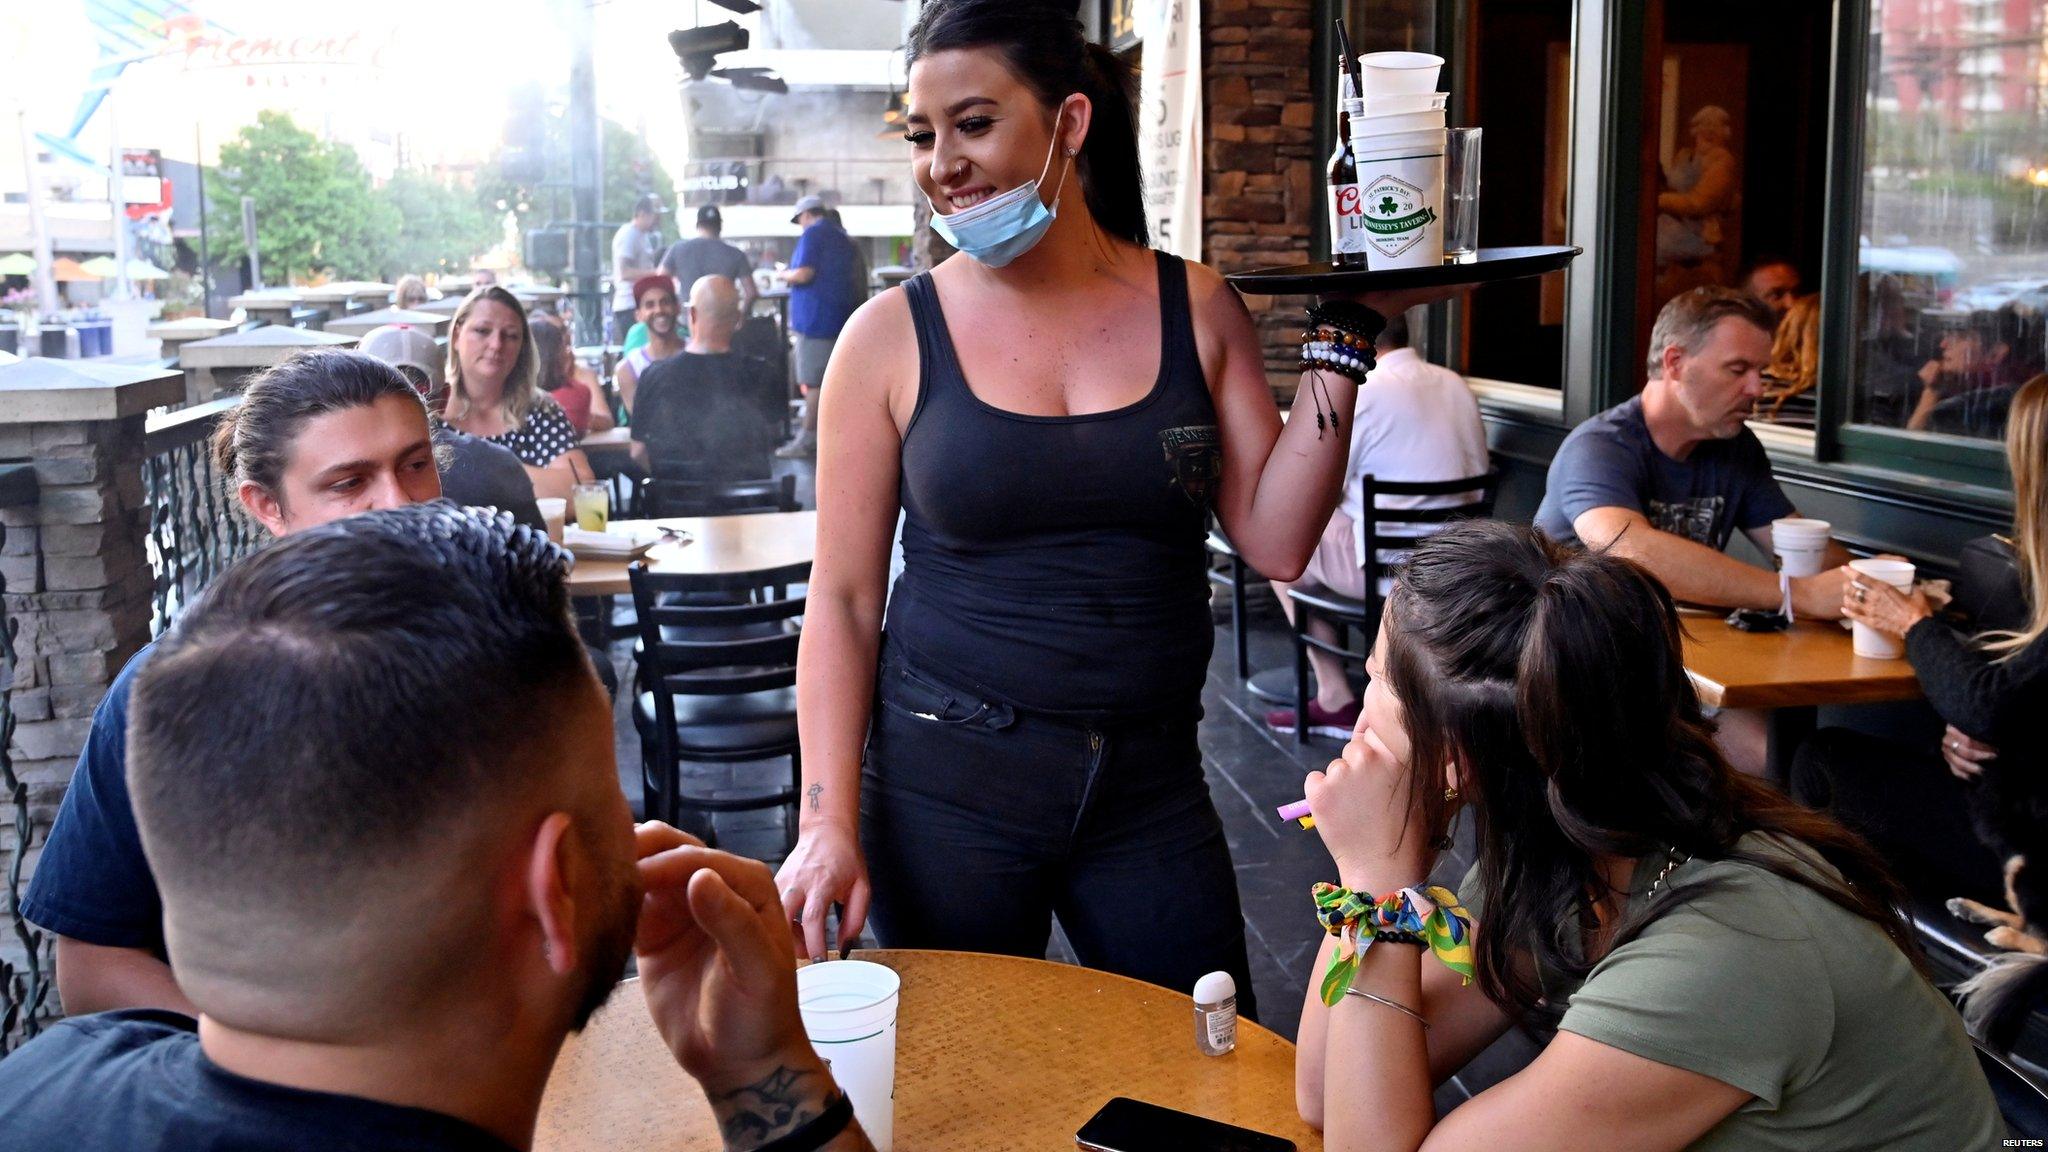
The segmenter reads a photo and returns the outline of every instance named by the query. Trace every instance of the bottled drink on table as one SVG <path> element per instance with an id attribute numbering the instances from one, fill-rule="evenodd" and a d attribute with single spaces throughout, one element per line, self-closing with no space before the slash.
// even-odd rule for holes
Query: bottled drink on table
<path id="1" fill-rule="evenodd" d="M 1335 20 L 1335 37 L 1337 44 L 1336 71 L 1339 89 L 1336 145 L 1327 167 L 1328 188 L 1330 263 L 1336 267 L 1364 269 L 1368 266 L 1368 235 L 1365 229 L 1364 207 L 1351 140 L 1351 116 L 1363 114 L 1363 103 L 1352 68 L 1350 48 L 1343 22 L 1341 18 Z"/>

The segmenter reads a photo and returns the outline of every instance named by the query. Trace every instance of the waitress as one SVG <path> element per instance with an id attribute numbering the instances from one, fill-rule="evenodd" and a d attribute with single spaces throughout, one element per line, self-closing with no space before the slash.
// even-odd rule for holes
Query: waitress
<path id="1" fill-rule="evenodd" d="M 1054 7 L 988 0 L 929 3 L 909 36 L 908 140 L 915 180 L 934 208 L 933 227 L 961 253 L 862 307 L 847 324 L 826 374 L 818 467 L 819 531 L 797 677 L 803 772 L 798 844 L 778 874 L 799 951 L 815 958 L 852 941 L 871 912 L 882 945 L 1044 956 L 1055 915 L 1080 962 L 1186 991 L 1209 970 L 1233 973 L 1244 1013 L 1255 1009 L 1231 856 L 1205 784 L 1196 732 L 1212 643 L 1204 537 L 1212 510 L 1248 564 L 1271 578 L 1301 572 L 1339 497 L 1353 400 L 1383 314 L 1432 298 L 1418 294 L 1333 303 L 1310 351 L 1325 362 L 1295 419 L 1282 428 L 1249 312 L 1215 271 L 1148 248 L 1129 69 Z M 886 578 L 900 510 L 905 568 L 891 598 Z M 826 914 L 843 904 L 836 941 L 826 940 Z"/>

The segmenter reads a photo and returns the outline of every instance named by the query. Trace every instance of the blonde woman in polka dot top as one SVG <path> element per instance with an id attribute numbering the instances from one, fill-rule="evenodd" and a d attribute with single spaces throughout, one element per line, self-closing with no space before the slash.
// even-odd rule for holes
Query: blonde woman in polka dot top
<path id="1" fill-rule="evenodd" d="M 474 289 L 455 314 L 448 352 L 446 422 L 460 431 L 510 448 L 523 464 L 538 498 L 567 497 L 574 483 L 593 477 L 589 462 L 577 446 L 578 438 L 560 405 L 537 389 L 536 357 L 523 308 L 511 293 L 494 285 Z"/>

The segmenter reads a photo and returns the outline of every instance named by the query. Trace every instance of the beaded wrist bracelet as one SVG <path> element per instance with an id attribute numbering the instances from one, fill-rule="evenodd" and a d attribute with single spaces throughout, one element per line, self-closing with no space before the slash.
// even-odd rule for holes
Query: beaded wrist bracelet
<path id="1" fill-rule="evenodd" d="M 1365 951 L 1378 942 L 1413 943 L 1423 945 L 1468 985 L 1474 976 L 1470 916 L 1453 893 L 1443 887 L 1405 888 L 1377 900 L 1340 886 L 1318 882 L 1312 890 L 1318 921 L 1341 943 L 1323 979 L 1319 993 L 1326 1005 L 1335 1006 L 1354 982 Z"/>

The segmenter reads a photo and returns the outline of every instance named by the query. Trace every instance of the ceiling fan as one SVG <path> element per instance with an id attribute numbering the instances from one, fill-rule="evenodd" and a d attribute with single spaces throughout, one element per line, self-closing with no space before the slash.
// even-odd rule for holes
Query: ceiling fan
<path id="1" fill-rule="evenodd" d="M 716 58 L 722 54 L 746 49 L 750 42 L 750 32 L 731 21 L 720 24 L 672 31 L 667 38 L 691 82 L 713 78 L 722 80 L 739 89 L 775 93 L 787 93 L 788 85 L 767 67 L 716 67 Z M 752 0 L 713 0 L 727 7 Z"/>

